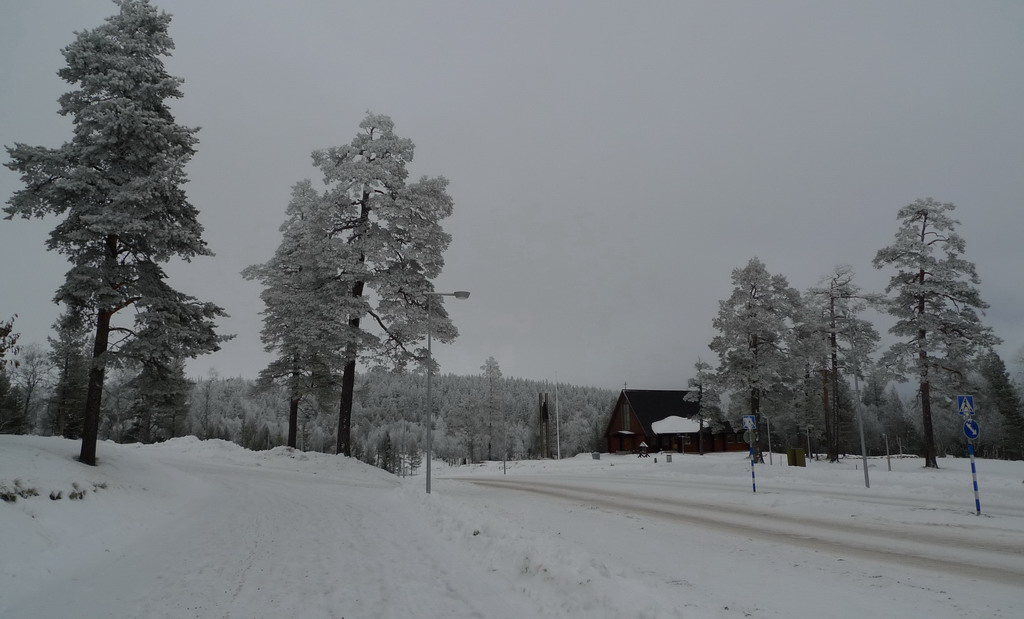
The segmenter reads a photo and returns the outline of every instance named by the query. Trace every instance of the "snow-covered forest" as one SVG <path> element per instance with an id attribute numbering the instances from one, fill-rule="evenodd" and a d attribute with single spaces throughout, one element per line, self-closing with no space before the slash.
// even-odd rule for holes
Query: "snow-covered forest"
<path id="1" fill-rule="evenodd" d="M 253 379 L 213 375 L 194 379 L 180 377 L 157 390 L 129 369 L 118 369 L 108 378 L 99 438 L 122 443 L 154 443 L 181 436 L 225 439 L 254 450 L 265 450 L 287 443 L 289 398 L 286 387 Z M 531 458 L 540 456 L 538 394 L 547 392 L 551 410 L 555 414 L 556 384 L 548 382 L 506 377 L 491 381 L 486 375 L 460 376 L 445 374 L 433 377 L 432 401 L 435 412 L 434 455 L 451 462 Z M 353 414 L 353 456 L 397 474 L 414 472 L 422 460 L 425 401 L 425 376 L 421 373 L 397 373 L 377 368 L 356 376 Z M 17 355 L 18 362 L 0 373 L 0 421 L 4 433 L 26 433 L 80 439 L 85 385 L 82 372 L 72 369 L 85 366 L 84 354 L 62 361 L 57 352 L 30 344 Z M 557 432 L 563 457 L 602 448 L 606 420 L 617 394 L 605 389 L 559 384 L 557 388 Z M 327 392 L 303 398 L 299 406 L 298 449 L 334 453 L 338 419 L 337 392 Z"/>
<path id="2" fill-rule="evenodd" d="M 189 379 L 180 373 L 154 387 L 138 369 L 118 368 L 107 379 L 99 437 L 119 442 L 157 442 L 185 435 L 229 440 L 250 449 L 267 449 L 287 443 L 289 396 L 285 386 L 249 378 L 213 375 Z M 500 376 L 488 379 L 486 363 L 478 376 L 434 375 L 432 397 L 435 413 L 434 452 L 449 462 L 539 458 L 538 393 L 546 393 L 553 412 L 556 394 L 555 383 Z M 33 343 L 20 347 L 0 372 L 0 431 L 80 438 L 86 385 L 84 341 L 60 329 L 46 348 Z M 379 368 L 360 373 L 355 382 L 353 412 L 353 456 L 399 474 L 419 466 L 424 441 L 425 377 L 422 371 L 398 373 Z M 856 387 L 839 381 L 839 413 L 833 420 L 839 454 L 860 453 L 856 412 L 862 413 L 868 455 L 920 454 L 922 429 L 919 401 L 914 391 L 900 388 L 876 367 Z M 989 353 L 981 357 L 976 371 L 969 372 L 964 390 L 975 394 L 985 431 L 977 442 L 978 453 L 987 457 L 1019 458 L 1022 449 L 1020 424 L 1020 373 L 1012 377 L 999 355 Z M 558 384 L 558 432 L 563 458 L 605 447 L 603 435 L 617 392 L 605 389 Z M 763 411 L 771 430 L 773 451 L 798 446 L 828 454 L 820 372 L 808 389 L 815 394 L 792 405 L 775 390 Z M 334 453 L 338 419 L 337 392 L 328 391 L 304 397 L 298 405 L 298 449 Z M 966 441 L 955 415 L 938 416 L 935 433 L 939 455 L 963 455 Z M 734 397 L 719 409 L 713 406 L 715 394 L 707 368 L 690 382 L 705 391 L 708 415 L 724 421 L 741 414 L 748 402 Z"/>

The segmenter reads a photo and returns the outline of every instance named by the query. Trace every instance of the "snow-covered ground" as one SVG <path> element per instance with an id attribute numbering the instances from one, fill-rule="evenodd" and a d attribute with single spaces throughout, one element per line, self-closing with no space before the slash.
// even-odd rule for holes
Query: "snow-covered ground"
<path id="1" fill-rule="evenodd" d="M 153 446 L 100 444 L 98 467 L 77 464 L 78 443 L 54 438 L 0 436 L 0 485 L 5 492 L 34 489 L 40 494 L 0 504 L 0 616 L 4 618 L 137 617 L 446 617 L 516 618 L 539 617 L 1023 617 L 1024 605 L 1024 462 L 978 461 L 983 515 L 975 516 L 969 461 L 946 458 L 940 470 L 924 470 L 919 459 L 870 461 L 871 489 L 865 488 L 859 459 L 833 464 L 810 462 L 808 468 L 757 465 L 758 493 L 751 492 L 749 463 L 742 453 L 643 458 L 588 454 L 562 461 L 509 462 L 448 468 L 435 461 L 432 494 L 425 495 L 423 475 L 400 479 L 350 459 L 283 449 L 251 453 L 229 443 L 184 438 Z"/>

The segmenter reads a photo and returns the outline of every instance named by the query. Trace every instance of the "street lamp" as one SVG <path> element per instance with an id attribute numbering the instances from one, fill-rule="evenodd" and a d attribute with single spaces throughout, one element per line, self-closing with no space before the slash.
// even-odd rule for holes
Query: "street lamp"
<path id="1" fill-rule="evenodd" d="M 426 426 L 427 430 L 426 453 L 426 493 L 430 494 L 431 488 L 432 431 L 431 391 L 432 359 L 431 343 L 432 339 L 432 323 L 430 309 L 432 297 L 450 296 L 459 299 L 467 299 L 471 293 L 467 291 L 456 291 L 449 293 L 425 292 L 426 300 L 427 328 L 427 371 L 426 394 Z"/>

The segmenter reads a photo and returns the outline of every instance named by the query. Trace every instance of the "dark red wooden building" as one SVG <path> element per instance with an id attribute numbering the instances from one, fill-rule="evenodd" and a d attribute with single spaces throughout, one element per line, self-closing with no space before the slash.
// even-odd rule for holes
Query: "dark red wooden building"
<path id="1" fill-rule="evenodd" d="M 743 440 L 742 434 L 728 427 L 714 432 L 704 424 L 700 423 L 700 409 L 694 393 L 682 390 L 647 390 L 623 389 L 612 411 L 605 433 L 609 453 L 632 453 L 641 451 L 641 445 L 645 443 L 649 452 L 672 451 L 683 453 L 700 453 L 730 451 L 746 451 L 750 448 Z"/>

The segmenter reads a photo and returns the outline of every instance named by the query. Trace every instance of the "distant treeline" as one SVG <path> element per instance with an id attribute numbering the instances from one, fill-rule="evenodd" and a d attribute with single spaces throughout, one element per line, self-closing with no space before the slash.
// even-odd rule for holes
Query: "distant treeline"
<path id="1" fill-rule="evenodd" d="M 540 457 L 538 393 L 548 392 L 552 455 L 560 449 L 563 458 L 602 447 L 606 420 L 618 393 L 610 390 L 561 384 L 556 389 L 554 383 L 524 379 L 446 374 L 432 377 L 432 402 L 435 413 L 433 447 L 436 457 L 456 462 Z M 286 444 L 289 402 L 286 387 L 244 378 L 212 375 L 188 380 L 180 367 L 169 376 L 149 377 L 136 370 L 120 369 L 109 373 L 99 438 L 119 442 L 157 442 L 186 435 L 227 440 L 256 451 Z M 418 465 L 425 445 L 425 375 L 373 370 L 357 376 L 352 422 L 353 456 L 397 473 Z M 0 373 L 0 431 L 7 433 L 32 433 L 80 438 L 87 374 L 78 362 L 61 365 L 37 347 L 30 346 L 20 355 L 21 363 Z M 331 453 L 335 450 L 338 422 L 337 393 L 323 393 L 300 401 L 298 449 Z"/>

